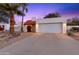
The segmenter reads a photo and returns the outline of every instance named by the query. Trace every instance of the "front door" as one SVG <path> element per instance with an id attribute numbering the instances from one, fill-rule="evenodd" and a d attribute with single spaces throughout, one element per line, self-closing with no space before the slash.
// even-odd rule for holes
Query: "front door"
<path id="1" fill-rule="evenodd" d="M 31 31 L 31 26 L 27 26 L 27 32 L 31 32 L 32 30 Z"/>

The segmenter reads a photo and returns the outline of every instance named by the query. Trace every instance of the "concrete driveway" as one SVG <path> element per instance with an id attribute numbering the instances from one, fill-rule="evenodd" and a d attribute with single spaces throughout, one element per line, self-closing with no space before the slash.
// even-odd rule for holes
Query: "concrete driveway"
<path id="1" fill-rule="evenodd" d="M 30 33 L 31 35 L 26 38 L 15 43 L 5 48 L 1 49 L 0 50 L 0 54 L 4 54 L 9 55 L 7 54 L 16 55 L 66 55 L 64 54 L 68 55 L 71 54 L 71 55 L 75 54 L 79 54 L 79 41 L 77 41 L 73 39 L 72 38 L 67 36 L 68 35 L 63 34 L 59 34 L 45 33 Z M 27 33 L 23 35 L 28 35 L 28 33 Z"/>

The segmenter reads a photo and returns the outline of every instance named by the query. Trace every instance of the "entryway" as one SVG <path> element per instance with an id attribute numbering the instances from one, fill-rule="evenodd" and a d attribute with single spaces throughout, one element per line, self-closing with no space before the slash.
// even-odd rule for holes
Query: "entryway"
<path id="1" fill-rule="evenodd" d="M 32 27 L 31 26 L 27 26 L 27 32 L 32 32 Z"/>
<path id="2" fill-rule="evenodd" d="M 36 32 L 36 21 L 28 20 L 28 21 L 24 23 L 26 24 L 24 24 L 27 29 L 27 32 Z"/>

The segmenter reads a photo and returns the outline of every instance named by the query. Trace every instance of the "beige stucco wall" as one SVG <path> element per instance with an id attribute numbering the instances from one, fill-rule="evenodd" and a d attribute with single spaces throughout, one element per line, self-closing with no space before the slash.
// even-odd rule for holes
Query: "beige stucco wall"
<path id="1" fill-rule="evenodd" d="M 67 27 L 66 23 L 63 23 L 62 30 L 63 28 L 63 33 L 66 33 L 67 31 Z"/>

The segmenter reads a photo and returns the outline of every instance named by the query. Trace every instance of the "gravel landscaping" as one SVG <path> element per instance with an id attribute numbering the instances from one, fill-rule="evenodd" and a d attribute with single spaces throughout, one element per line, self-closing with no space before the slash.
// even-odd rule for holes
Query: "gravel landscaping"
<path id="1" fill-rule="evenodd" d="M 76 40 L 79 41 L 79 32 L 75 32 L 77 33 L 73 33 L 72 35 L 69 35 Z"/>
<path id="2" fill-rule="evenodd" d="M 21 33 L 17 32 L 13 34 L 11 34 L 8 32 L 0 32 L 0 49 L 8 46 L 9 45 L 10 45 L 16 42 L 25 38 L 30 35 L 32 34 L 29 34 L 31 33 L 24 35 L 26 33 Z"/>

